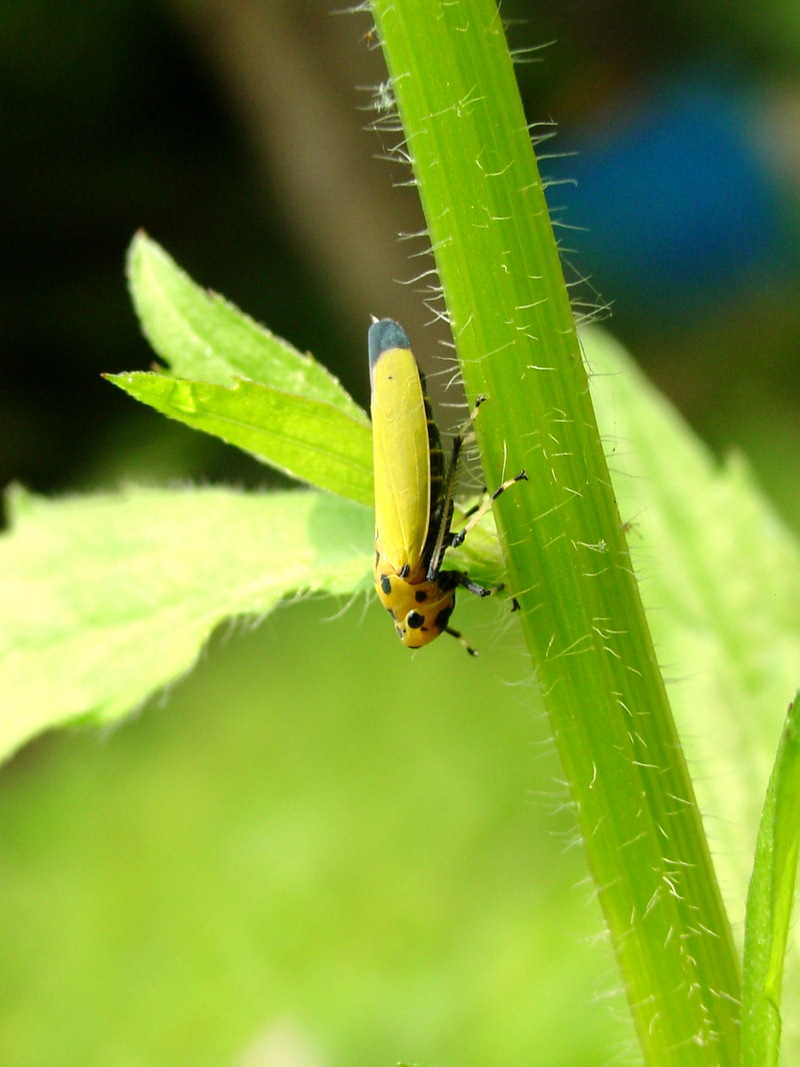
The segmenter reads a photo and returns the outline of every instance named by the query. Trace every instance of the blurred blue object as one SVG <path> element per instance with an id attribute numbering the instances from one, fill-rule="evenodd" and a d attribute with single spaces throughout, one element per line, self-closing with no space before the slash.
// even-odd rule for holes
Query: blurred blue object
<path id="1" fill-rule="evenodd" d="M 760 133 L 759 124 L 768 107 L 754 92 L 737 85 L 686 77 L 659 85 L 617 117 L 611 128 L 564 132 L 557 144 L 573 156 L 546 161 L 545 176 L 567 181 L 551 188 L 547 196 L 556 219 L 583 230 L 561 241 L 576 249 L 575 266 L 617 308 L 665 316 L 697 311 L 720 294 L 766 284 L 771 277 L 797 267 L 797 246 L 791 235 L 790 200 L 768 158 L 769 137 Z"/>

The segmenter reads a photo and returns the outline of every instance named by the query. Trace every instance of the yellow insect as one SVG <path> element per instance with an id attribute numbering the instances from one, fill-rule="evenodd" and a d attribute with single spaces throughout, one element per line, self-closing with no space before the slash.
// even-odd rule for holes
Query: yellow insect
<path id="1" fill-rule="evenodd" d="M 422 376 L 403 328 L 391 319 L 374 321 L 369 331 L 369 352 L 374 462 L 376 525 L 374 578 L 378 597 L 393 619 L 398 636 L 405 646 L 419 649 L 444 632 L 458 638 L 471 655 L 477 654 L 448 623 L 455 606 L 455 591 L 460 585 L 481 598 L 498 591 L 503 587 L 487 588 L 472 581 L 466 572 L 441 569 L 445 550 L 459 545 L 500 494 L 514 482 L 527 478 L 524 471 L 501 485 L 472 515 L 464 529 L 453 535 L 451 528 L 454 504 L 453 496 L 459 456 L 483 397 L 479 397 L 470 418 L 453 441 L 449 463 L 445 464 L 439 432 L 432 415 Z"/>

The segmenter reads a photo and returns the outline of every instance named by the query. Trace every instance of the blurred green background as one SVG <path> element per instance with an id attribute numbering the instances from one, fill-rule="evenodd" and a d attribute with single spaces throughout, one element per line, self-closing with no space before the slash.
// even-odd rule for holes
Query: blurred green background
<path id="1" fill-rule="evenodd" d="M 107 736 L 76 732 L 28 745 L 0 774 L 0 1062 L 9 1067 L 154 1067 L 162 1064 L 279 1067 L 393 1063 L 590 1065 L 636 1059 L 625 1007 L 585 873 L 545 722 L 530 714 L 521 650 L 501 605 L 460 604 L 458 621 L 482 655 L 469 662 L 454 641 L 409 658 L 374 605 L 359 601 L 342 614 L 326 602 L 289 605 L 256 630 L 237 623 L 213 640 L 196 672 Z M 6 0 L 0 8 L 0 245 L 4 254 L 0 307 L 0 474 L 47 494 L 110 487 L 124 479 L 222 481 L 261 487 L 277 479 L 245 456 L 139 408 L 99 378 L 100 371 L 146 368 L 152 359 L 130 309 L 123 278 L 124 249 L 142 226 L 195 277 L 328 364 L 366 405 L 365 332 L 370 313 L 402 320 L 425 362 L 446 337 L 424 305 L 425 284 L 399 285 L 420 272 L 396 234 L 421 230 L 420 208 L 400 166 L 380 159 L 396 138 L 367 132 L 373 89 L 386 77 L 365 16 L 336 15 L 319 0 Z M 753 7 L 574 0 L 558 4 L 503 3 L 513 45 L 552 43 L 519 71 L 529 119 L 560 124 L 541 167 L 556 181 L 548 194 L 561 234 L 578 300 L 613 309 L 611 326 L 715 450 L 742 448 L 789 523 L 800 528 L 800 429 L 797 207 L 800 200 L 800 16 L 789 0 Z"/>

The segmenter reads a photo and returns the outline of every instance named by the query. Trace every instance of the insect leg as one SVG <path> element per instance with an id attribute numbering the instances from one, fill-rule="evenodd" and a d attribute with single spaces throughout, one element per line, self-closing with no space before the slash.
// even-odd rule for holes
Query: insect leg
<path id="1" fill-rule="evenodd" d="M 442 590 L 454 589 L 461 586 L 477 597 L 482 598 L 496 594 L 505 588 L 503 583 L 490 587 L 483 586 L 471 579 L 466 572 L 448 570 L 440 572 L 437 580 Z"/>
<path id="2" fill-rule="evenodd" d="M 478 656 L 478 651 L 469 646 L 461 632 L 446 626 L 442 632 L 446 633 L 455 638 L 456 638 L 468 654 L 474 657 Z"/>
<path id="3" fill-rule="evenodd" d="M 444 475 L 441 492 L 441 509 L 436 538 L 431 548 L 427 574 L 428 580 L 434 580 L 439 572 L 446 549 L 450 547 L 452 538 L 451 527 L 455 486 L 461 452 L 465 441 L 469 435 L 479 409 L 487 397 L 479 395 L 470 415 L 453 439 L 450 458 Z"/>
<path id="4" fill-rule="evenodd" d="M 482 586 L 471 579 L 467 573 L 454 571 L 440 572 L 439 579 L 440 585 L 443 589 L 461 586 L 473 594 L 481 598 L 493 595 L 501 591 L 504 587 L 503 582 L 493 587 Z M 446 626 L 442 631 L 456 638 L 470 656 L 477 656 L 479 652 L 468 645 L 461 632 Z"/>
<path id="5" fill-rule="evenodd" d="M 461 531 L 450 536 L 449 547 L 457 547 L 461 545 L 468 534 L 491 508 L 495 500 L 504 492 L 514 484 L 522 480 L 527 480 L 527 473 L 523 469 L 515 476 L 505 481 L 490 495 L 486 498 L 482 504 L 468 513 L 469 520 Z"/>

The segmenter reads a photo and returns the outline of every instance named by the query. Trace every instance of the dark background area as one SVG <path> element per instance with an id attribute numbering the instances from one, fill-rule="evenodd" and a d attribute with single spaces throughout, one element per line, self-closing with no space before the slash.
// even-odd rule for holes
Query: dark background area
<path id="1" fill-rule="evenodd" d="M 199 281 L 223 293 L 271 329 L 327 362 L 365 403 L 364 336 L 369 314 L 391 314 L 405 323 L 421 351 L 440 335 L 420 332 L 428 316 L 414 287 L 396 284 L 416 272 L 396 234 L 421 228 L 414 190 L 392 188 L 407 176 L 379 157 L 387 142 L 369 131 L 371 90 L 385 76 L 366 15 L 335 14 L 321 1 L 105 0 L 102 4 L 7 0 L 0 12 L 0 246 L 4 252 L 0 301 L 0 477 L 48 493 L 139 479 L 194 478 L 264 484 L 271 474 L 235 451 L 140 409 L 99 378 L 101 371 L 144 368 L 152 359 L 132 313 L 122 276 L 126 246 L 138 227 L 146 229 Z M 797 14 L 789 2 L 760 8 L 597 2 L 538 4 L 504 3 L 514 46 L 541 46 L 519 70 L 530 122 L 556 122 L 558 135 L 543 147 L 542 172 L 558 180 L 548 194 L 565 245 L 568 277 L 591 276 L 576 300 L 613 309 L 608 323 L 718 453 L 737 446 L 747 451 L 787 518 L 800 523 L 795 487 L 800 480 L 797 206 L 800 199 L 800 106 Z"/>

